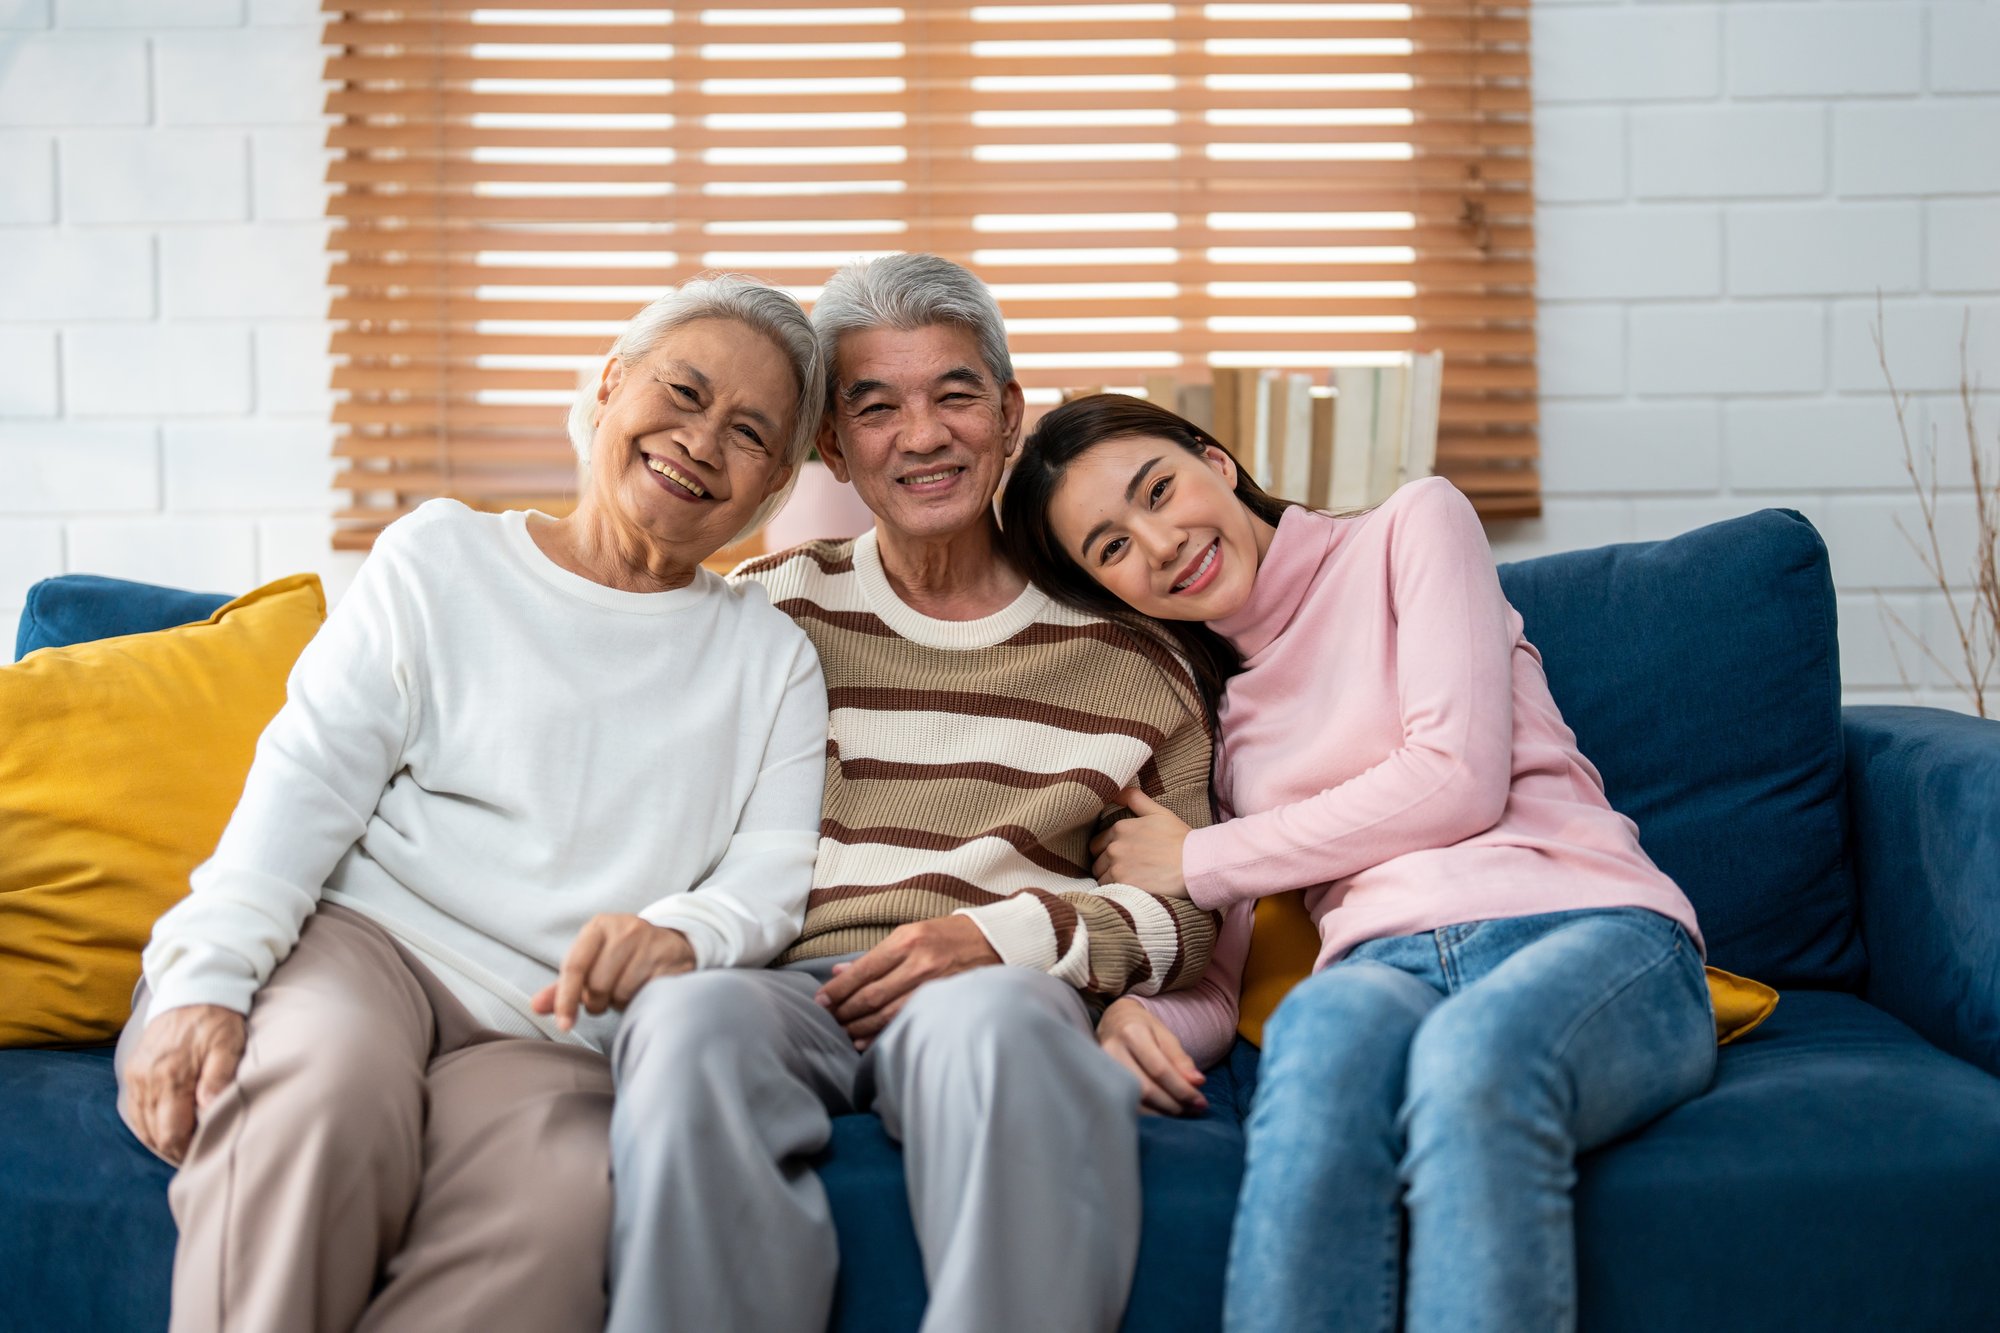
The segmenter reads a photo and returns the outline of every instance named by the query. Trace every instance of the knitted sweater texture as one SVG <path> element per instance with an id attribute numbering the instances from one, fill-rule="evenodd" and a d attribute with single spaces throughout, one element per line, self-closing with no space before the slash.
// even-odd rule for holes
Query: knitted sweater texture
<path id="1" fill-rule="evenodd" d="M 1088 843 L 1106 819 L 1123 813 L 1112 797 L 1136 785 L 1195 827 L 1209 825 L 1210 741 L 1187 670 L 1170 652 L 1133 631 L 1063 607 L 1032 587 L 1002 611 L 976 621 L 941 621 L 912 610 L 890 588 L 870 533 L 848 542 L 817 542 L 747 563 L 732 578 L 757 580 L 813 641 L 825 673 L 830 716 L 825 795 L 818 857 L 802 935 L 781 962 L 866 951 L 901 925 L 959 912 L 975 920 L 1005 963 L 1045 970 L 1090 995 L 1153 994 L 1193 984 L 1207 963 L 1217 918 L 1192 904 L 1093 879 Z"/>

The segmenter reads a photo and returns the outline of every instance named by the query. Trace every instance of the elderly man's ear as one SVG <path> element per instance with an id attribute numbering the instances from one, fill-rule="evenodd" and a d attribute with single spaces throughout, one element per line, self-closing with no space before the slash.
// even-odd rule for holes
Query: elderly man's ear
<path id="1" fill-rule="evenodd" d="M 1002 395 L 1003 420 L 1008 441 L 1006 457 L 1011 461 L 1019 453 L 1023 440 L 1022 428 L 1025 409 L 1024 393 L 1018 380 L 1009 380 L 1003 388 Z"/>
<path id="2" fill-rule="evenodd" d="M 821 420 L 816 441 L 816 450 L 838 482 L 846 483 L 850 481 L 849 469 L 840 448 L 833 423 L 833 414 L 830 410 Z"/>

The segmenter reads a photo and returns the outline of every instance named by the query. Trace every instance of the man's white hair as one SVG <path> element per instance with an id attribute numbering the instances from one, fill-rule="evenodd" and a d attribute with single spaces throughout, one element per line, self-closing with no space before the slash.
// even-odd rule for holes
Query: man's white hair
<path id="1" fill-rule="evenodd" d="M 823 369 L 813 325 L 798 302 L 788 294 L 757 279 L 741 274 L 710 274 L 694 278 L 642 308 L 609 348 L 629 372 L 646 359 L 672 330 L 703 319 L 734 320 L 767 337 L 784 352 L 798 393 L 792 432 L 780 448 L 779 463 L 793 470 L 786 485 L 760 505 L 738 536 L 739 540 L 756 530 L 783 505 L 814 442 L 825 402 Z M 568 431 L 574 450 L 587 468 L 590 461 L 601 372 L 585 372 L 568 417 Z"/>
<path id="2" fill-rule="evenodd" d="M 907 253 L 848 262 L 831 275 L 814 306 L 812 320 L 827 381 L 828 402 L 837 393 L 835 352 L 843 334 L 886 328 L 907 331 L 940 325 L 957 326 L 974 334 L 987 370 L 1001 386 L 1015 378 L 1002 316 L 995 297 L 979 278 L 957 263 L 931 254 Z"/>

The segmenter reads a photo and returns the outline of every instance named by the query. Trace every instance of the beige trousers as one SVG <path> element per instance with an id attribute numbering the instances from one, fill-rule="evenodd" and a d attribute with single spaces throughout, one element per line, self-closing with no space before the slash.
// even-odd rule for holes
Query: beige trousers
<path id="1" fill-rule="evenodd" d="M 479 1330 L 483 1333 L 600 1329 L 605 1316 L 605 1271 L 612 1205 L 607 1152 L 613 1086 L 606 1058 L 590 1050 L 480 1030 L 460 1003 L 380 927 L 350 910 L 323 904 L 254 1000 L 236 1081 L 204 1114 L 168 1196 L 180 1232 L 174 1267 L 171 1326 L 173 1331 Z M 145 1018 L 143 998 L 119 1045 L 120 1072 Z"/>

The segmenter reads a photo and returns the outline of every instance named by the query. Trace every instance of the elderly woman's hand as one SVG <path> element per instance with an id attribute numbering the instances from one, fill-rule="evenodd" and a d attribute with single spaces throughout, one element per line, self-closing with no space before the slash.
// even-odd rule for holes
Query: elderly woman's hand
<path id="1" fill-rule="evenodd" d="M 1132 811 L 1132 816 L 1112 823 L 1093 838 L 1088 847 L 1094 856 L 1093 874 L 1100 883 L 1128 884 L 1159 896 L 1187 899 L 1189 895 L 1182 869 L 1183 845 L 1191 829 L 1180 818 L 1135 787 L 1119 792 L 1117 802 Z"/>
<path id="2" fill-rule="evenodd" d="M 557 981 L 541 989 L 530 1002 L 537 1013 L 555 1015 L 559 1029 L 572 1030 L 579 1005 L 593 1015 L 625 1007 L 644 985 L 655 978 L 694 970 L 695 958 L 691 944 L 679 930 L 658 926 L 630 914 L 600 914 L 587 922 L 566 954 Z"/>
<path id="3" fill-rule="evenodd" d="M 122 1094 L 126 1101 L 125 1118 L 143 1145 L 173 1165 L 180 1165 L 202 1112 L 231 1084 L 245 1043 L 246 1025 L 244 1015 L 217 1005 L 193 1005 L 168 1010 L 155 1016 L 145 1029 L 124 1074 Z"/>

